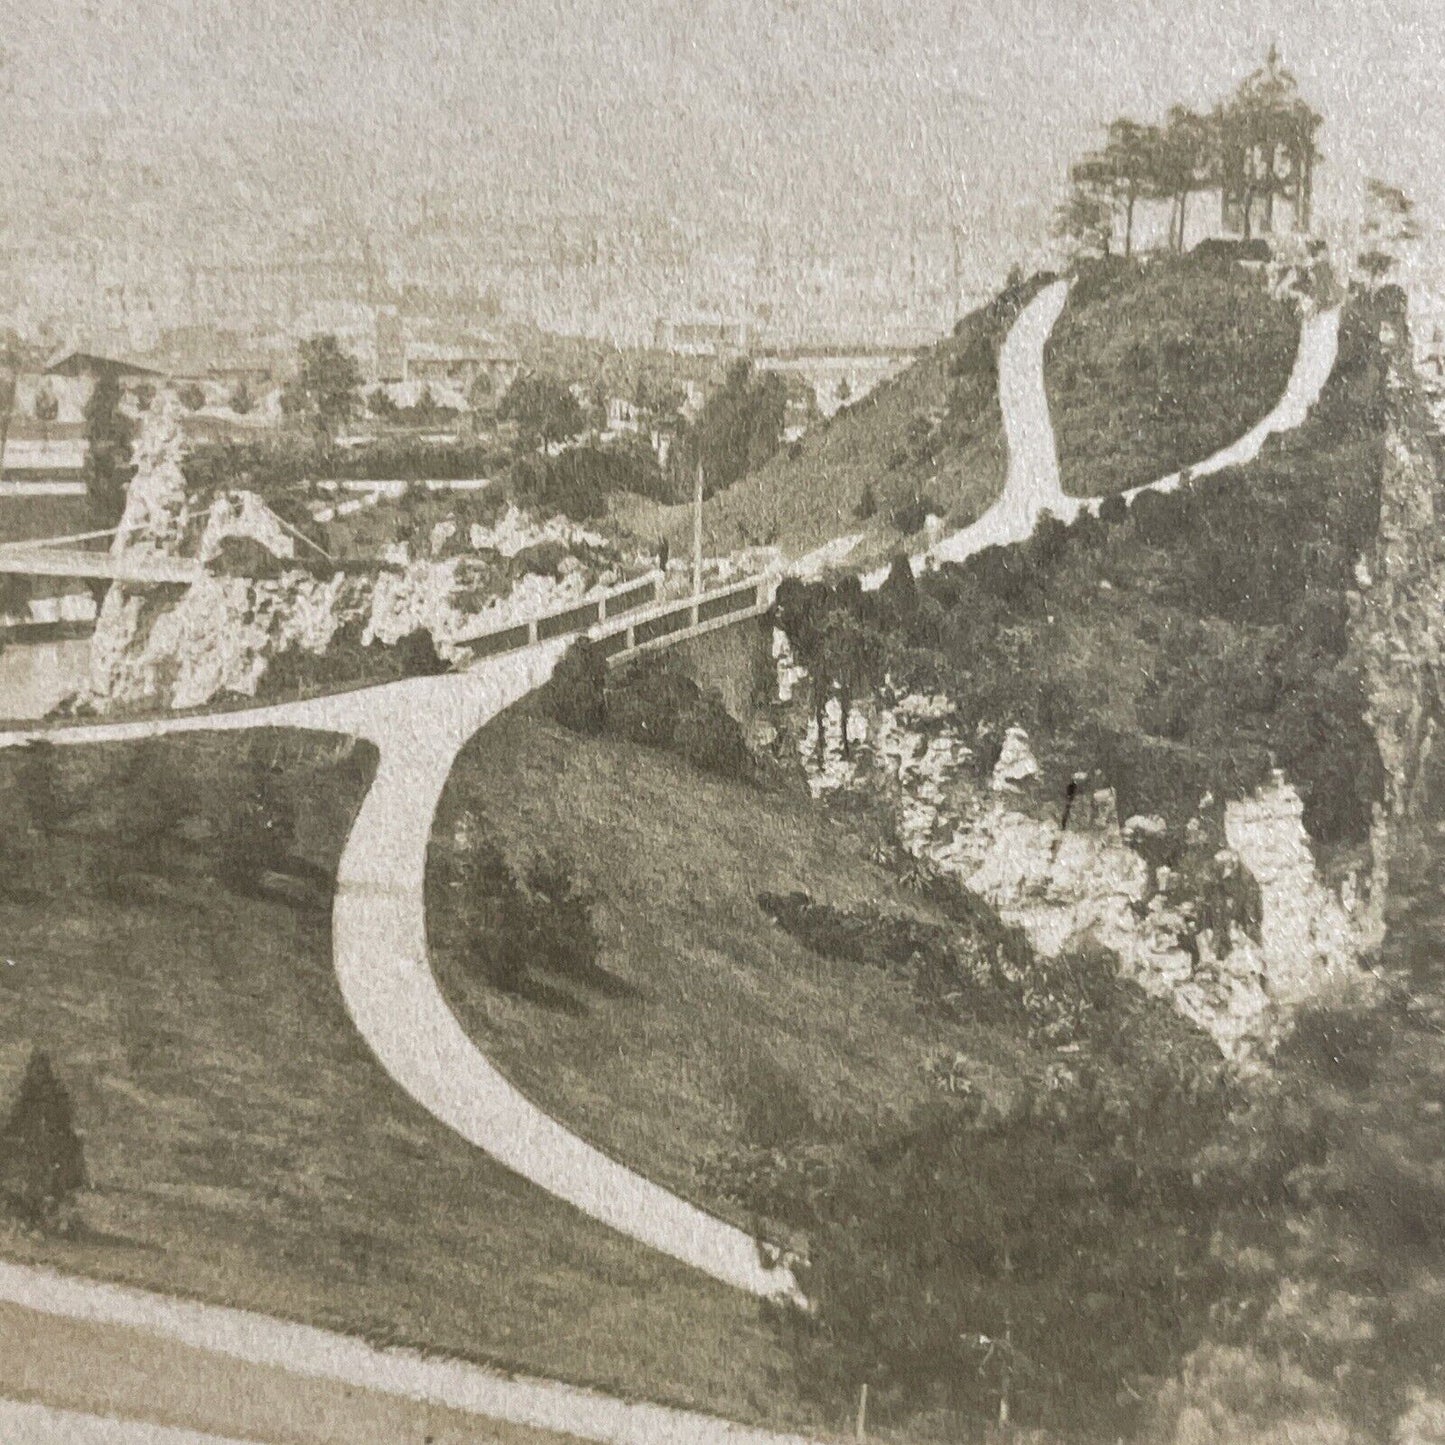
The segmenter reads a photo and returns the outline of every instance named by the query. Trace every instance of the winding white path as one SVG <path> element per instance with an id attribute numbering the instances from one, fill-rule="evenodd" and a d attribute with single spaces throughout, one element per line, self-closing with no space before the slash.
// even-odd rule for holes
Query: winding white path
<path id="1" fill-rule="evenodd" d="M 462 1361 L 373 1346 L 356 1338 L 247 1311 L 198 1303 L 131 1288 L 75 1278 L 45 1269 L 0 1262 L 0 1300 L 47 1315 L 134 1330 L 251 1365 L 278 1368 L 296 1376 L 339 1382 L 360 1389 L 411 1398 L 495 1420 L 552 1431 L 610 1445 L 811 1445 L 805 1438 L 746 1427 L 704 1414 L 620 1399 L 583 1388 L 502 1373 Z M 182 1435 L 174 1444 L 201 1445 L 197 1437 Z"/>
<path id="2" fill-rule="evenodd" d="M 910 558 L 915 574 L 938 562 L 959 562 L 989 546 L 1014 544 L 1027 540 L 1045 511 L 1069 523 L 1085 510 L 1096 514 L 1105 497 L 1076 498 L 1062 491 L 1055 439 L 1044 382 L 1044 350 L 1067 300 L 1069 283 L 1061 281 L 1046 286 L 1020 314 L 1001 346 L 999 362 L 1000 403 L 1009 456 L 1003 493 L 978 520 Z M 1246 434 L 1187 470 L 1191 480 L 1254 461 L 1270 436 L 1300 427 L 1317 401 L 1337 359 L 1340 309 L 1336 307 L 1309 315 L 1302 324 L 1295 358 L 1285 391 L 1275 406 Z M 1183 482 L 1181 472 L 1122 492 L 1127 502 L 1146 491 L 1171 492 Z M 863 588 L 873 591 L 885 580 L 889 569 L 885 566 L 863 576 Z"/>
<path id="3" fill-rule="evenodd" d="M 1045 286 L 1021 312 L 1001 344 L 998 364 L 999 396 L 1007 446 L 1007 465 L 1004 489 L 995 502 L 974 523 L 943 538 L 909 559 L 916 574 L 935 562 L 958 562 L 989 546 L 1014 544 L 1028 539 L 1045 509 L 1057 513 L 1072 505 L 1061 489 L 1054 435 L 1043 380 L 1044 349 L 1067 299 L 1070 283 L 1061 280 Z M 886 580 L 890 567 L 884 566 L 863 575 L 864 590 L 874 590 Z"/>
<path id="4" fill-rule="evenodd" d="M 479 1051 L 444 1000 L 427 959 L 424 870 L 434 812 L 459 750 L 487 721 L 547 681 L 571 639 L 563 637 L 485 661 L 466 673 L 416 679 L 325 697 L 232 712 L 0 733 L 0 748 L 41 736 L 60 744 L 113 742 L 193 731 L 294 726 L 367 738 L 379 751 L 377 771 L 339 860 L 333 909 L 333 961 L 344 1002 L 360 1034 L 393 1080 L 437 1119 L 513 1171 L 613 1229 L 733 1286 L 763 1297 L 797 1297 L 796 1281 L 787 1266 L 766 1264 L 753 1237 L 683 1200 L 583 1141 L 528 1100 Z"/>
<path id="5" fill-rule="evenodd" d="M 1341 311 L 1338 306 L 1308 315 L 1302 324 L 1295 360 L 1285 390 L 1278 403 L 1248 433 L 1188 470 L 1191 480 L 1255 461 L 1270 436 L 1296 429 L 1303 424 L 1320 395 L 1338 357 L 1338 337 Z M 1182 473 L 1175 473 L 1157 481 L 1124 491 L 1123 496 L 1129 501 L 1144 491 L 1172 491 L 1182 483 Z M 1091 498 L 1087 504 L 1094 512 L 1103 498 Z"/>

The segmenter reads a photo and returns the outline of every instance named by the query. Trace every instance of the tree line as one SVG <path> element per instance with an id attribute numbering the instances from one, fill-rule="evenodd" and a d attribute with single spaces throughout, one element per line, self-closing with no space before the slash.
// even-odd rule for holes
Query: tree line
<path id="1" fill-rule="evenodd" d="M 1227 203 L 1237 207 L 1243 239 L 1251 239 L 1257 210 L 1262 205 L 1268 230 L 1278 196 L 1294 199 L 1302 225 L 1307 226 L 1314 165 L 1318 157 L 1314 139 L 1322 118 L 1293 93 L 1293 83 L 1272 57 L 1269 71 L 1247 82 L 1230 98 L 1203 114 L 1180 104 L 1171 107 L 1162 123 L 1144 123 L 1123 116 L 1108 122 L 1103 146 L 1075 162 L 1070 169 L 1071 191 L 1055 213 L 1054 234 L 1088 250 L 1110 254 L 1118 224 L 1122 224 L 1124 255 L 1133 253 L 1136 208 L 1142 200 L 1170 202 L 1169 245 L 1175 252 L 1183 250 L 1190 198 L 1201 191 L 1221 190 Z"/>

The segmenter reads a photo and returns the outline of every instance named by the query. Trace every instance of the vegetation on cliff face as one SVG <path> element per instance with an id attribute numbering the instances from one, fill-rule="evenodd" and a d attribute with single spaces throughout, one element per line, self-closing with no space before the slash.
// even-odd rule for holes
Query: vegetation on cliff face
<path id="1" fill-rule="evenodd" d="M 1385 449 L 1386 369 L 1379 343 L 1382 303 L 1357 296 L 1344 314 L 1338 366 L 1305 426 L 1271 443 L 1254 463 L 1167 494 L 1145 493 L 1129 507 L 1119 498 L 1069 527 L 1046 517 L 1027 544 L 986 550 L 965 562 L 866 595 L 854 585 L 790 586 L 779 593 L 779 616 L 803 665 L 824 671 L 823 686 L 858 693 L 886 667 L 896 684 L 950 696 L 968 728 L 999 739 L 1008 725 L 1026 727 L 1046 768 L 1063 784 L 1078 770 L 1117 790 L 1122 814 L 1161 815 L 1178 841 L 1206 791 L 1221 800 L 1244 795 L 1279 765 L 1302 794 L 1307 828 L 1320 843 L 1362 843 L 1383 784 L 1378 752 L 1366 718 L 1366 679 L 1348 627 L 1356 567 L 1375 536 Z"/>
<path id="2" fill-rule="evenodd" d="M 1302 1429 L 1339 1442 L 1381 1438 L 1421 1389 L 1440 1397 L 1445 1170 L 1437 1137 L 1442 1099 L 1440 982 L 1417 924 L 1410 974 L 1389 958 L 1376 999 L 1306 1008 L 1268 1071 L 1229 1082 L 1188 1039 L 1110 1026 L 1111 1006 L 1102 992 L 1052 1075 L 1003 1114 L 978 1104 L 964 1060 L 939 1104 L 846 1156 L 796 1149 L 741 1179 L 812 1239 L 814 1316 L 786 1323 L 802 1377 L 838 1397 L 866 1376 L 888 1415 L 926 1408 L 980 1415 L 1008 1399 L 1013 1415 L 1063 1432 L 1142 1427 L 1157 1441 L 1277 1440 Z M 811 705 L 833 694 L 847 707 L 888 670 L 895 687 L 948 696 L 987 767 L 1006 726 L 1025 725 L 1061 803 L 1078 772 L 1117 790 L 1121 814 L 1157 814 L 1147 861 L 1181 864 L 1219 809 L 1281 768 L 1304 798 L 1306 827 L 1318 847 L 1354 851 L 1368 842 L 1376 803 L 1398 804 L 1395 773 L 1419 774 L 1403 733 L 1382 751 L 1375 735 L 1386 703 L 1419 734 L 1430 707 L 1427 603 L 1441 585 L 1432 542 L 1415 540 L 1423 564 L 1385 588 L 1380 514 L 1421 521 L 1439 481 L 1403 469 L 1429 461 L 1400 403 L 1408 346 L 1399 293 L 1354 294 L 1343 317 L 1339 365 L 1305 426 L 1273 442 L 1254 464 L 1169 494 L 1114 501 L 1070 528 L 1046 520 L 1030 542 L 913 579 L 902 565 L 877 595 L 849 583 L 780 589 L 778 619 L 812 678 Z M 858 943 L 857 921 L 836 917 L 816 935 L 833 949 Z M 932 946 L 911 938 L 906 969 L 926 974 Z M 898 940 L 874 928 L 867 946 L 886 958 Z M 1402 695 L 1381 698 L 1385 664 Z M 797 927 L 816 910 L 785 908 Z M 1399 637 L 1393 610 L 1412 609 Z"/>
<path id="3" fill-rule="evenodd" d="M 1083 265 L 1046 350 L 1045 375 L 1064 491 L 1076 496 L 1098 496 L 1146 484 L 1201 461 L 1246 432 L 1272 408 L 1285 389 L 1298 342 L 1299 320 L 1293 304 L 1270 293 L 1264 276 L 1206 252 L 1142 263 L 1113 258 Z"/>

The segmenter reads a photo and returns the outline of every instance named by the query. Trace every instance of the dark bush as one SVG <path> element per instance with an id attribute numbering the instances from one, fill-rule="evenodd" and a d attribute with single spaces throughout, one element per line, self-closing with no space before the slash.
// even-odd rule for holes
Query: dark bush
<path id="1" fill-rule="evenodd" d="M 599 964 L 601 944 L 593 919 L 597 898 L 578 883 L 571 860 L 556 852 L 540 852 L 522 869 L 511 864 L 483 833 L 455 862 L 460 931 L 459 942 L 467 971 L 496 989 L 566 1013 L 582 1013 L 586 1006 L 574 990 L 588 989 L 606 996 L 627 996 L 633 991 Z"/>
<path id="2" fill-rule="evenodd" d="M 572 644 L 559 662 L 543 695 L 543 707 L 552 719 L 572 731 L 585 736 L 599 737 L 607 723 L 608 709 L 606 658 L 600 648 L 588 638 L 581 638 Z"/>
<path id="3" fill-rule="evenodd" d="M 228 536 L 223 539 L 206 565 L 208 570 L 220 576 L 273 580 L 281 576 L 288 566 L 296 565 L 279 558 L 257 540 L 247 536 Z"/>
<path id="4" fill-rule="evenodd" d="M 401 674 L 406 677 L 416 677 L 440 675 L 451 671 L 450 664 L 438 653 L 432 633 L 425 628 L 418 628 L 399 639 L 395 645 Z"/>
<path id="5" fill-rule="evenodd" d="M 718 693 L 707 691 L 660 659 L 645 658 L 629 667 L 608 692 L 607 731 L 637 743 L 670 751 L 696 767 L 736 781 L 755 781 L 758 770 L 739 723 L 728 713 Z"/>
<path id="6" fill-rule="evenodd" d="M 1392 1045 L 1395 1022 L 1381 1011 L 1362 1007 L 1339 1007 L 1311 1004 L 1304 1007 L 1295 1015 L 1293 1027 L 1277 1054 L 1281 1064 L 1301 1066 L 1349 1089 L 1366 1088 L 1373 1082 Z"/>
<path id="7" fill-rule="evenodd" d="M 64 1208 L 87 1183 L 82 1142 L 74 1124 L 74 1107 L 69 1093 L 54 1074 L 48 1055 L 39 1049 L 31 1055 L 14 1104 L 0 1134 L 0 1196 L 14 1215 L 34 1227 L 50 1227 Z"/>

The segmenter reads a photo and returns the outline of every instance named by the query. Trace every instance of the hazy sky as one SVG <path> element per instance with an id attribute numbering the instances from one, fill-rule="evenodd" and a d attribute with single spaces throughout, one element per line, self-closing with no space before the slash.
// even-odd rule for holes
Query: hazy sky
<path id="1" fill-rule="evenodd" d="M 1407 187 L 1436 227 L 1445 223 L 1445 0 L 691 0 L 45 0 L 3 0 L 10 144 L 0 158 L 9 211 L 24 214 L 42 176 L 51 189 L 75 172 L 76 133 L 101 125 L 121 150 L 148 158 L 160 193 L 185 206 L 202 193 L 260 212 L 345 195 L 362 214 L 406 214 L 420 193 L 450 188 L 500 206 L 674 213 L 720 235 L 768 222 L 778 230 L 860 228 L 873 216 L 935 225 L 944 217 L 944 175 L 953 156 L 979 256 L 995 264 L 1036 238 L 1070 159 L 1113 113 L 1157 117 L 1172 100 L 1205 106 L 1233 85 L 1277 39 L 1305 94 L 1325 114 L 1326 196 L 1350 194 L 1362 173 L 1379 173 Z"/>

